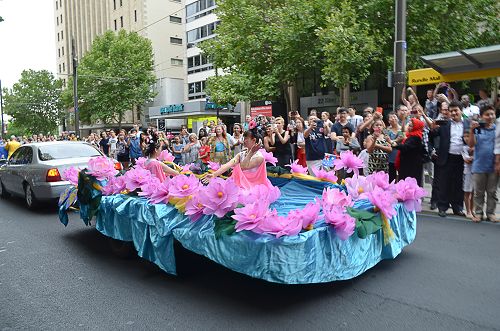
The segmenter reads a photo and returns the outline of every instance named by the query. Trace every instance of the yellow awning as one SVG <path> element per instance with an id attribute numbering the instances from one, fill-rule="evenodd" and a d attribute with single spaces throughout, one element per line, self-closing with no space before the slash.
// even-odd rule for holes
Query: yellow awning
<path id="1" fill-rule="evenodd" d="M 500 68 L 495 69 L 477 70 L 468 72 L 458 73 L 449 74 L 443 75 L 434 69 L 430 68 L 426 68 L 422 69 L 418 69 L 412 70 L 408 72 L 408 86 L 436 84 L 440 82 L 453 82 L 467 80 L 483 79 L 493 77 L 500 77 Z"/>

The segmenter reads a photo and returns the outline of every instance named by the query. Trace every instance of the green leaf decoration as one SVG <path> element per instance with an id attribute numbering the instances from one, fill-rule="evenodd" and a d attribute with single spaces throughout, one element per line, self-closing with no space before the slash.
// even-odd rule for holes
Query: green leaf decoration
<path id="1" fill-rule="evenodd" d="M 347 213 L 351 216 L 356 219 L 356 232 L 359 238 L 364 239 L 369 235 L 376 232 L 382 228 L 382 219 L 379 213 L 375 213 L 370 211 L 358 209 L 353 208 L 349 207 L 347 209 Z"/>
<path id="2" fill-rule="evenodd" d="M 232 235 L 235 231 L 236 220 L 226 218 L 222 219 L 215 219 L 214 224 L 214 230 L 216 238 L 216 239 L 220 239 L 222 236 L 227 235 Z"/>

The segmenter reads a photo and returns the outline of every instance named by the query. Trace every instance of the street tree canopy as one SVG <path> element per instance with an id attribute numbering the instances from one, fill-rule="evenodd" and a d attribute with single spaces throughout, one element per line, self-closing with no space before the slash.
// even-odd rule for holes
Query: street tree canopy
<path id="1" fill-rule="evenodd" d="M 16 128 L 20 132 L 24 132 L 24 134 L 55 133 L 63 115 L 63 105 L 61 101 L 62 87 L 62 81 L 55 78 L 52 73 L 46 70 L 37 71 L 33 70 L 24 70 L 21 74 L 19 81 L 13 85 L 12 89 L 4 89 L 4 100 L 5 112 L 14 118 Z"/>
<path id="2" fill-rule="evenodd" d="M 155 96 L 152 87 L 156 80 L 153 70 L 154 62 L 151 41 L 134 32 L 128 32 L 121 30 L 117 33 L 109 31 L 95 39 L 89 52 L 84 55 L 78 67 L 78 88 L 80 120 L 85 123 L 93 123 L 100 121 L 104 123 L 115 122 L 122 123 L 124 113 L 152 100 Z M 72 106 L 73 94 L 71 78 L 64 96 L 66 106 Z"/>

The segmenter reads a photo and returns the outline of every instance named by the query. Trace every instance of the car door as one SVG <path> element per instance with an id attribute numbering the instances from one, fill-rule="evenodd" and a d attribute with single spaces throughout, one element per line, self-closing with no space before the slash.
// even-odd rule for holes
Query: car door
<path id="1" fill-rule="evenodd" d="M 27 181 L 29 182 L 29 179 L 31 171 L 31 165 L 33 158 L 33 150 L 31 146 L 23 146 L 20 154 L 17 160 L 16 165 L 12 170 L 13 179 L 14 183 L 13 184 L 13 191 L 18 194 L 23 195 L 24 193 L 24 182 Z"/>
<path id="2" fill-rule="evenodd" d="M 17 164 L 23 151 L 21 147 L 14 152 L 8 160 L 7 164 L 6 164 L 2 170 L 3 171 L 2 178 L 2 182 L 6 190 L 10 192 L 15 192 L 14 188 L 15 186 L 15 179 L 13 175 L 13 171 L 15 170 L 18 165 L 19 164 Z"/>

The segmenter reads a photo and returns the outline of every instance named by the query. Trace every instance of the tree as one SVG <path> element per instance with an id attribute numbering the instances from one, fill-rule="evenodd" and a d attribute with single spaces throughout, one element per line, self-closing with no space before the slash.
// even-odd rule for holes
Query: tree
<path id="1" fill-rule="evenodd" d="M 46 70 L 37 71 L 33 70 L 24 70 L 19 81 L 13 85 L 12 89 L 4 89 L 4 98 L 5 112 L 13 117 L 15 122 L 15 127 L 26 134 L 41 133 L 54 133 L 57 129 L 63 115 L 63 105 L 61 101 L 62 85 L 62 81 L 55 78 L 52 73 Z"/>
<path id="2" fill-rule="evenodd" d="M 99 120 L 105 123 L 116 122 L 121 126 L 125 112 L 152 100 L 156 94 L 151 89 L 156 80 L 153 70 L 153 53 L 150 40 L 140 36 L 135 32 L 129 33 L 121 29 L 118 34 L 109 31 L 95 39 L 89 52 L 84 55 L 78 68 L 78 87 L 80 119 L 86 123 L 94 123 Z M 72 87 L 65 91 L 64 101 L 68 106 L 72 105 L 73 95 Z M 72 86 L 72 79 L 67 86 Z"/>
<path id="3" fill-rule="evenodd" d="M 364 81 L 370 74 L 369 70 L 371 62 L 376 60 L 379 53 L 376 44 L 375 37 L 371 34 L 369 25 L 365 22 L 360 22 L 357 14 L 350 0 L 343 0 L 339 8 L 333 8 L 331 13 L 328 17 L 326 27 L 318 29 L 317 34 L 319 35 L 325 60 L 325 63 L 322 69 L 322 78 L 325 83 L 332 83 L 337 87 L 342 89 L 351 84 L 358 85 Z"/>

